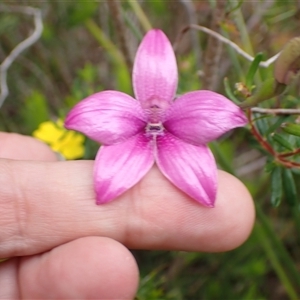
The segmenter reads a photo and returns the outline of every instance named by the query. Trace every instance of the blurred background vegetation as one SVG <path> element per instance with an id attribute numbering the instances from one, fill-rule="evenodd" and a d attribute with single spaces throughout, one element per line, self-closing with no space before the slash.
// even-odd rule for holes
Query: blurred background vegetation
<path id="1" fill-rule="evenodd" d="M 197 24 L 213 29 L 237 44 L 252 56 L 262 51 L 265 60 L 278 53 L 289 40 L 299 34 L 300 18 L 300 1 L 263 0 L 251 1 L 182 0 L 158 1 L 114 1 L 50 1 L 2 1 L 0 8 L 0 61 L 3 62 L 16 45 L 29 36 L 34 29 L 33 17 L 19 12 L 7 12 L 7 7 L 31 6 L 41 10 L 44 30 L 37 42 L 17 57 L 9 69 L 7 79 L 9 94 L 0 110 L 0 130 L 38 136 L 67 158 L 93 159 L 99 147 L 96 143 L 64 131 L 62 121 L 69 110 L 79 101 L 92 93 L 106 89 L 114 89 L 132 94 L 131 71 L 136 49 L 143 35 L 151 27 L 160 28 L 167 34 L 173 44 L 176 40 L 176 52 L 180 76 L 178 94 L 197 89 L 211 89 L 224 94 L 232 89 L 234 97 L 246 98 L 242 91 L 237 91 L 236 83 L 246 84 L 247 79 L 249 93 L 266 78 L 273 78 L 273 66 L 259 69 L 256 75 L 252 74 L 249 87 L 249 70 L 251 63 L 227 46 L 200 31 L 190 30 L 178 39 L 183 29 L 190 24 Z M 253 135 L 248 127 L 234 131 L 211 145 L 220 168 L 232 173 L 241 179 L 248 187 L 254 197 L 257 211 L 257 220 L 252 234 L 246 243 L 234 251 L 214 254 L 155 251 L 133 251 L 140 267 L 141 279 L 137 299 L 300 299 L 300 218 L 298 190 L 299 174 L 298 168 L 286 169 L 278 166 Z M 297 122 L 298 115 L 257 117 L 256 125 L 261 135 L 279 151 L 288 146 L 282 138 L 296 148 L 300 146 L 299 137 L 285 135 L 279 130 L 282 122 Z M 261 106 L 297 108 L 299 101 L 299 81 L 290 86 L 289 91 L 280 97 L 275 97 Z M 228 87 L 224 87 L 223 79 L 228 78 Z M 75 154 L 70 149 L 81 147 Z"/>

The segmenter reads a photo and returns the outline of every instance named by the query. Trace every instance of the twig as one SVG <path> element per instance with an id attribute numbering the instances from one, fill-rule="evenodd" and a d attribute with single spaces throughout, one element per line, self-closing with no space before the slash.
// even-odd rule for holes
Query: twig
<path id="1" fill-rule="evenodd" d="M 0 5 L 0 11 L 10 12 L 17 13 L 21 13 L 31 15 L 34 17 L 34 21 L 35 27 L 34 32 L 27 38 L 17 45 L 3 61 L 0 66 L 0 84 L 1 88 L 0 101 L 0 109 L 3 104 L 5 100 L 9 93 L 9 90 L 7 84 L 7 73 L 8 69 L 17 57 L 25 50 L 35 43 L 40 37 L 42 33 L 43 27 L 42 19 L 41 10 L 31 7 L 21 7 L 17 6 L 9 7 L 2 5 Z"/>
<path id="2" fill-rule="evenodd" d="M 293 151 L 280 154 L 279 157 L 284 158 L 282 157 L 287 157 L 296 155 L 300 153 L 300 148 L 299 148 L 297 149 L 296 149 Z"/>
<path id="3" fill-rule="evenodd" d="M 249 108 L 247 111 L 247 116 L 249 121 L 250 127 L 250 129 L 252 133 L 262 147 L 264 149 L 268 152 L 274 157 L 276 156 L 276 152 L 275 151 L 265 138 L 262 136 L 261 135 L 255 126 L 252 119 L 252 112 Z"/>
<path id="4" fill-rule="evenodd" d="M 228 45 L 232 48 L 239 54 L 249 61 L 253 62 L 254 58 L 242 49 L 236 44 L 218 33 L 206 27 L 194 24 L 191 24 L 184 28 L 181 32 L 177 38 L 176 42 L 174 44 L 174 48 L 176 49 L 178 42 L 181 38 L 181 37 L 186 31 L 190 29 L 194 29 L 199 30 L 213 36 L 222 42 Z M 280 52 L 275 55 L 266 61 L 264 61 L 260 62 L 259 66 L 262 67 L 266 68 L 270 66 L 278 57 L 280 54 Z"/>
<path id="5" fill-rule="evenodd" d="M 300 115 L 300 109 L 283 109 L 285 108 L 271 109 L 267 108 L 253 107 L 252 109 L 251 107 L 251 112 L 259 113 L 264 114 L 281 115 Z"/>
<path id="6" fill-rule="evenodd" d="M 277 153 L 269 143 L 266 138 L 261 135 L 255 126 L 252 119 L 252 110 L 248 108 L 247 112 L 247 116 L 249 121 L 250 126 L 250 130 L 261 146 L 264 149 L 270 154 L 274 157 L 274 161 L 278 163 L 279 163 L 287 168 L 300 168 L 300 163 L 293 161 L 285 159 L 285 157 L 292 156 L 290 155 L 298 154 L 298 149 L 294 151 L 286 153 Z"/>

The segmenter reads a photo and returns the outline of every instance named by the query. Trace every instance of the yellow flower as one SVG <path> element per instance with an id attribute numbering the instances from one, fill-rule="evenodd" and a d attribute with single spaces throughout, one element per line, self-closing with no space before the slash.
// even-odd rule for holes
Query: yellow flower
<path id="1" fill-rule="evenodd" d="M 37 130 L 35 130 L 32 134 L 34 137 L 48 144 L 54 151 L 58 152 L 63 155 L 67 159 L 75 159 L 83 157 L 84 153 L 84 136 L 78 133 L 73 131 L 67 130 L 63 127 L 63 122 L 60 118 L 55 122 L 51 121 L 47 121 L 40 124 Z"/>

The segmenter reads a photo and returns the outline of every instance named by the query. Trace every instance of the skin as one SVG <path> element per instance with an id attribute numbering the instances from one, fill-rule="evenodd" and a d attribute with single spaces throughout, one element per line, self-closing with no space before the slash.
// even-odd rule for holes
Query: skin
<path id="1" fill-rule="evenodd" d="M 127 249 L 157 249 L 214 252 L 227 251 L 237 247 L 246 240 L 252 229 L 255 215 L 252 199 L 245 187 L 239 180 L 220 170 L 217 199 L 215 208 L 205 208 L 181 192 L 162 176 L 159 170 L 155 167 L 135 186 L 114 201 L 104 205 L 96 206 L 92 179 L 93 161 L 80 161 L 58 162 L 55 154 L 45 145 L 31 138 L 14 134 L 0 133 L 1 146 L 0 151 L 0 208 L 1 212 L 0 225 L 0 257 L 14 257 L 0 264 L 0 299 L 133 299 L 138 287 L 138 267 L 132 255 Z"/>

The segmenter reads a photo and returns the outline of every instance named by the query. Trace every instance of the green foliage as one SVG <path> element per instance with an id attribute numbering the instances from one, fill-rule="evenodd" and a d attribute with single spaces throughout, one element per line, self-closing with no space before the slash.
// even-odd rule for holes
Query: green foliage
<path id="1" fill-rule="evenodd" d="M 4 34 L 8 31 L 17 29 L 18 23 L 18 18 L 15 16 L 8 15 L 4 15 L 3 17 L 2 15 L 0 26 L 0 36 Z"/>
<path id="2" fill-rule="evenodd" d="M 274 141 L 274 142 L 291 151 L 293 150 L 293 147 L 292 146 L 283 136 L 276 133 L 273 133 L 271 136 Z"/>
<path id="3" fill-rule="evenodd" d="M 39 124 L 45 121 L 49 120 L 49 110 L 46 98 L 45 97 L 41 92 L 37 91 L 33 91 L 31 95 L 25 99 L 24 105 L 20 111 L 21 115 L 21 116 L 26 127 L 26 131 L 30 133 L 31 133 L 36 129 L 38 128 Z"/>
<path id="4" fill-rule="evenodd" d="M 278 83 L 274 78 L 268 78 L 261 83 L 250 97 L 247 98 L 241 105 L 241 107 L 246 108 L 258 105 L 260 103 L 266 100 L 268 100 L 276 96 L 278 96 L 284 92 L 286 88 L 285 84 Z"/>
<path id="5" fill-rule="evenodd" d="M 85 22 L 85 26 L 102 47 L 106 50 L 114 66 L 116 77 L 116 85 L 117 89 L 123 92 L 127 93 L 131 93 L 131 88 L 129 71 L 125 63 L 124 56 L 105 34 L 103 31 L 93 20 L 90 19 Z"/>
<path id="6" fill-rule="evenodd" d="M 99 5 L 100 4 L 95 1 L 90 1 L 86 0 L 86 1 L 75 2 L 70 5 L 67 7 L 67 11 L 68 17 L 66 18 L 66 22 L 67 26 L 72 27 L 82 25 L 83 22 L 94 16 Z"/>
<path id="7" fill-rule="evenodd" d="M 285 193 L 286 199 L 289 204 L 293 206 L 298 202 L 298 199 L 296 187 L 293 175 L 291 170 L 289 169 L 283 169 L 282 180 L 283 178 L 283 186 Z"/>
<path id="8" fill-rule="evenodd" d="M 255 57 L 247 73 L 246 78 L 246 85 L 248 89 L 251 89 L 253 84 L 254 84 L 254 78 L 257 71 L 259 67 L 260 62 L 263 60 L 264 56 L 262 53 L 258 53 Z"/>
<path id="9" fill-rule="evenodd" d="M 271 204 L 275 207 L 279 206 L 281 202 L 282 198 L 283 191 L 282 184 L 282 168 L 280 167 L 274 167 L 274 168 L 271 173 Z"/>
<path id="10" fill-rule="evenodd" d="M 300 137 L 300 126 L 299 124 L 289 123 L 283 123 L 282 122 L 281 127 L 283 130 L 285 132 L 289 134 L 294 135 Z"/>
<path id="11" fill-rule="evenodd" d="M 230 85 L 229 81 L 227 77 L 225 77 L 223 83 L 224 81 L 225 94 L 226 92 L 227 97 L 233 101 L 234 103 L 239 104 L 240 104 L 240 100 L 238 99 L 237 98 L 233 91 L 232 90 L 230 86 Z"/>
<path id="12" fill-rule="evenodd" d="M 193 54 L 189 54 L 189 55 L 180 56 L 177 58 L 178 62 L 179 74 L 179 78 L 177 94 L 182 94 L 186 92 L 187 91 L 191 91 L 199 89 L 199 84 L 201 84 L 201 78 L 200 80 L 198 73 L 197 75 L 197 70 L 195 67 L 195 58 Z"/>
<path id="13" fill-rule="evenodd" d="M 70 109 L 81 100 L 94 93 L 99 91 L 103 89 L 100 84 L 96 82 L 97 76 L 97 66 L 94 66 L 88 62 L 85 65 L 82 69 L 77 70 L 77 75 L 73 81 L 71 87 L 71 93 L 65 99 L 65 103 L 67 107 L 68 111 Z"/>

